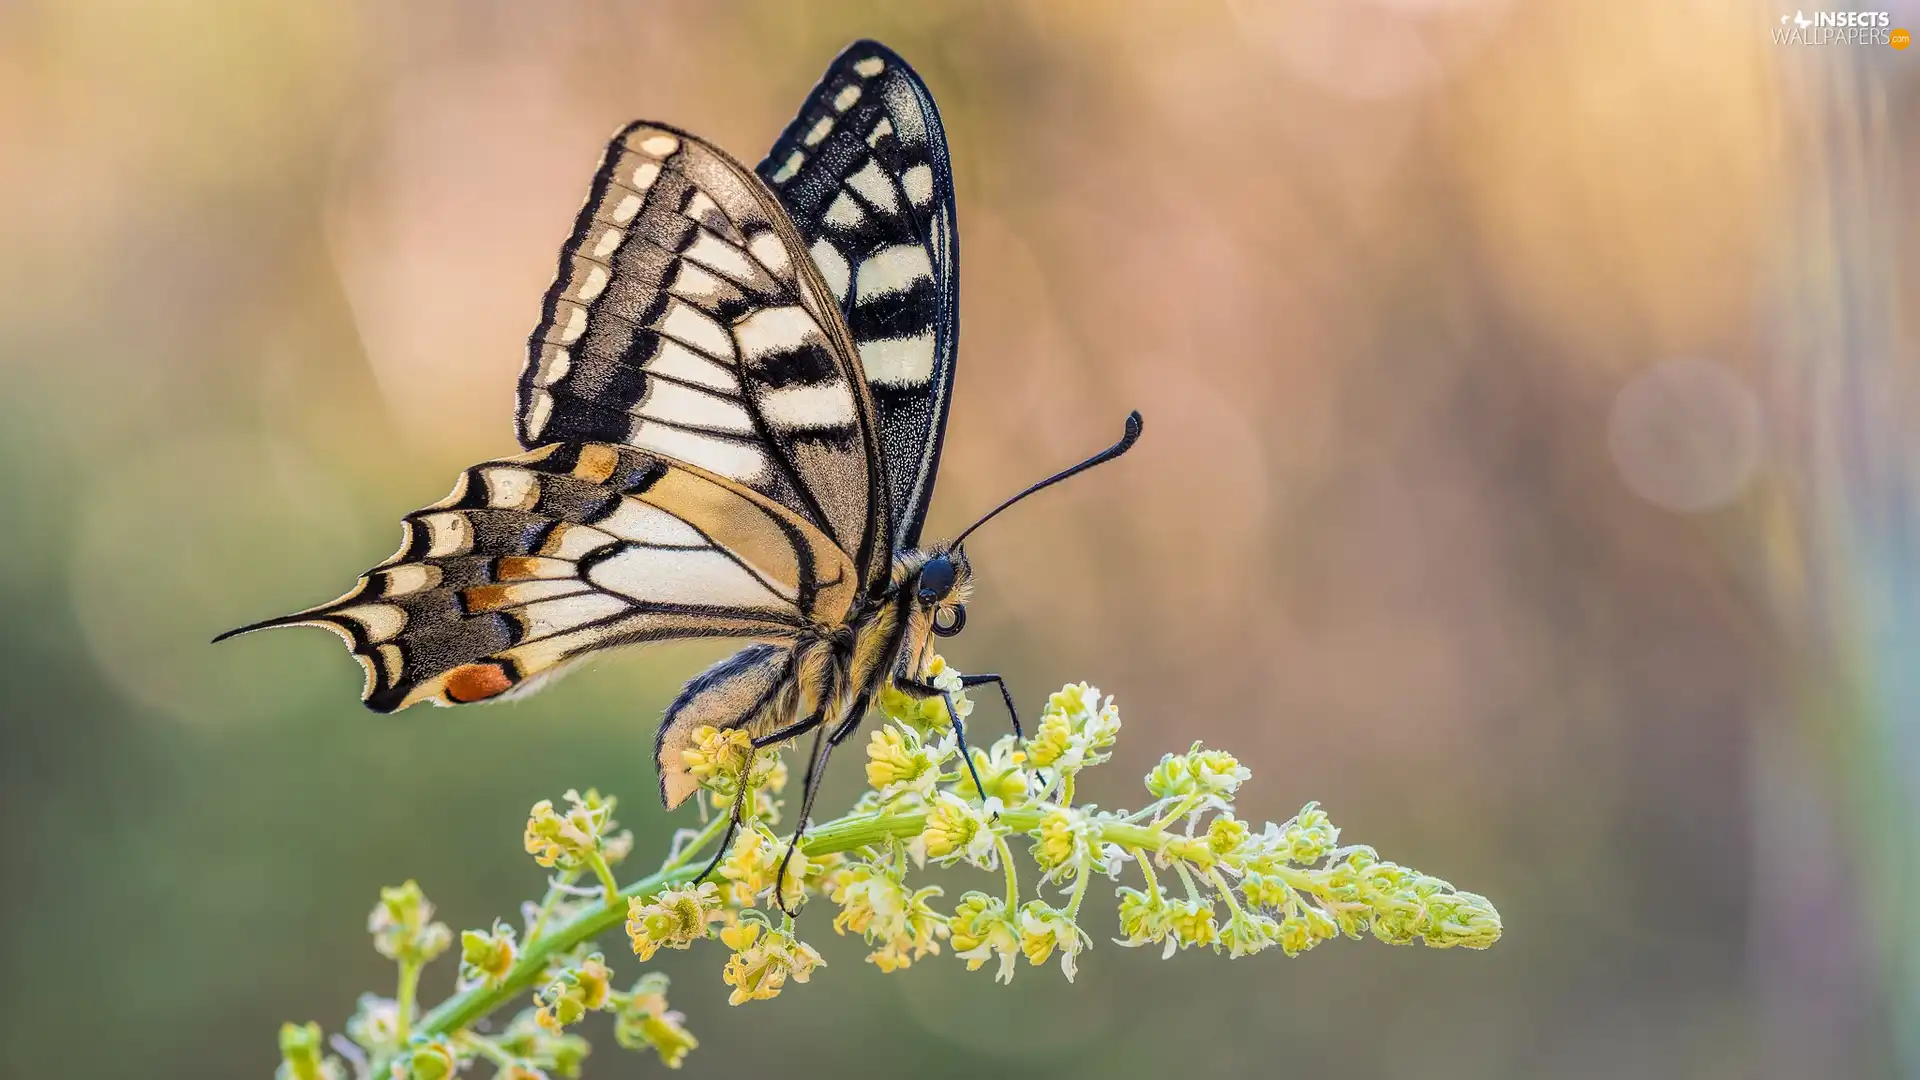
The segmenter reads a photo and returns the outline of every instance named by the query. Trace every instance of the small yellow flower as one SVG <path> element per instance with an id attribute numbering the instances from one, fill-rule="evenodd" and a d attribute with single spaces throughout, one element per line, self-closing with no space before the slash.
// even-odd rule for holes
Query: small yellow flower
<path id="1" fill-rule="evenodd" d="M 345 1023 L 345 1032 L 350 1039 L 369 1051 L 377 1054 L 396 1048 L 399 1037 L 399 1011 L 397 1001 L 368 993 L 359 997 L 355 1014 Z"/>
<path id="2" fill-rule="evenodd" d="M 698 1047 L 699 1042 L 684 1026 L 684 1015 L 669 1009 L 666 997 L 668 978 L 661 973 L 650 973 L 641 978 L 632 991 L 619 1001 L 615 1021 L 615 1038 L 621 1046 L 632 1050 L 653 1049 L 663 1064 L 670 1068 L 680 1069 L 687 1054 Z"/>
<path id="3" fill-rule="evenodd" d="M 693 731 L 690 747 L 682 751 L 683 762 L 696 780 L 705 783 L 724 778 L 737 778 L 753 753 L 752 736 L 743 729 L 720 730 L 709 726 L 702 726 Z"/>
<path id="4" fill-rule="evenodd" d="M 1063 713 L 1050 710 L 1043 713 L 1033 735 L 1028 742 L 1027 749 L 1030 759 L 1035 766 L 1047 768 L 1055 765 L 1074 751 L 1074 734 L 1069 717 Z"/>
<path id="5" fill-rule="evenodd" d="M 548 1032 L 557 1035 L 566 1027 L 578 1022 L 588 1012 L 604 1008 L 609 1001 L 611 973 L 600 953 L 593 953 L 577 965 L 564 968 L 553 981 L 535 996 L 539 1006 L 536 1022 Z"/>
<path id="6" fill-rule="evenodd" d="M 1116 939 L 1118 943 L 1130 947 L 1136 947 L 1151 942 L 1161 942 L 1169 932 L 1169 915 L 1166 903 L 1157 892 L 1148 892 L 1124 887 L 1117 892 L 1120 898 L 1119 919 L 1122 933 L 1126 935 L 1124 939 Z"/>
<path id="7" fill-rule="evenodd" d="M 441 1039 L 435 1039 L 426 1043 L 414 1046 L 395 1067 L 404 1064 L 404 1075 L 410 1080 L 447 1080 L 455 1074 L 460 1064 L 460 1058 L 453 1046 Z"/>
<path id="8" fill-rule="evenodd" d="M 348 1073 L 340 1059 L 325 1054 L 325 1040 L 320 1026 L 311 1022 L 301 1026 L 286 1022 L 280 1030 L 279 1041 L 282 1060 L 275 1073 L 276 1080 L 344 1080 Z"/>
<path id="9" fill-rule="evenodd" d="M 479 984 L 489 987 L 497 986 L 509 973 L 517 957 L 515 934 L 513 928 L 502 921 L 496 919 L 490 931 L 464 930 L 461 936 L 462 954 L 459 978 L 469 984 Z"/>
<path id="10" fill-rule="evenodd" d="M 984 750 L 976 746 L 971 748 L 971 756 L 988 798 L 999 800 L 1003 806 L 1014 806 L 1023 803 L 1032 785 L 1032 774 L 1028 768 L 1029 760 L 1013 735 L 1006 735 L 995 741 L 991 748 Z M 964 798 L 972 799 L 976 794 L 971 777 L 963 768 L 953 789 Z"/>
<path id="11" fill-rule="evenodd" d="M 1274 944 L 1281 928 L 1271 917 L 1243 910 L 1235 910 L 1230 915 L 1226 925 L 1221 931 L 1220 942 L 1228 948 L 1230 959 L 1259 952 Z"/>
<path id="12" fill-rule="evenodd" d="M 369 914 L 367 927 L 380 954 L 401 963 L 423 964 L 437 957 L 452 943 L 451 932 L 445 924 L 430 921 L 434 907 L 424 896 L 417 883 L 410 880 L 400 886 L 382 888 L 379 901 Z"/>
<path id="13" fill-rule="evenodd" d="M 1206 839 L 1208 847 L 1216 857 L 1224 859 L 1234 855 L 1250 837 L 1250 832 L 1245 822 L 1225 815 L 1213 818 L 1209 823 Z"/>
<path id="14" fill-rule="evenodd" d="M 1333 850 L 1337 843 L 1339 831 L 1316 803 L 1308 803 L 1293 820 L 1284 827 L 1282 834 L 1288 861 L 1300 865 L 1309 865 L 1317 862 Z"/>
<path id="15" fill-rule="evenodd" d="M 887 718 L 913 728 L 923 735 L 937 735 L 951 730 L 952 726 L 944 701 L 940 696 L 916 698 L 900 690 L 889 681 L 878 696 L 877 706 Z M 973 706 L 961 684 L 961 673 L 947 664 L 943 657 L 936 655 L 931 659 L 925 675 L 926 682 L 951 694 L 962 722 L 972 714 Z"/>
<path id="16" fill-rule="evenodd" d="M 788 980 L 800 983 L 807 983 L 813 970 L 825 964 L 816 951 L 784 930 L 761 931 L 758 923 L 743 921 L 739 926 L 722 932 L 722 938 L 735 950 L 722 973 L 724 982 L 734 988 L 728 1003 L 737 1006 L 748 1001 L 769 999 L 778 995 Z M 729 932 L 739 928 L 750 928 L 737 933 Z"/>
<path id="17" fill-rule="evenodd" d="M 1031 965 L 1038 966 L 1046 962 L 1056 949 L 1061 953 L 1061 968 L 1069 983 L 1075 979 L 1077 957 L 1082 947 L 1090 941 L 1066 912 L 1036 900 L 1023 905 L 1019 914 L 1019 927 L 1022 951 Z"/>
<path id="18" fill-rule="evenodd" d="M 551 800 L 541 800 L 532 807 L 524 835 L 524 848 L 540 866 L 571 871 L 587 867 L 595 855 L 605 856 L 604 847 L 610 840 L 616 854 L 623 857 L 631 847 L 631 836 L 616 837 L 611 832 L 617 824 L 611 817 L 616 801 L 591 789 L 583 796 L 575 790 L 566 791 L 564 798 L 570 806 L 564 814 L 557 812 Z"/>
<path id="19" fill-rule="evenodd" d="M 867 749 L 868 762 L 866 772 L 869 784 L 883 800 L 891 800 L 910 793 L 926 797 L 940 778 L 940 764 L 951 751 L 943 744 L 928 746 L 912 728 L 899 725 L 885 725 L 872 732 Z"/>
<path id="20" fill-rule="evenodd" d="M 1213 903 L 1208 900 L 1191 899 L 1183 901 L 1173 901 L 1168 904 L 1168 934 L 1164 956 L 1170 956 L 1178 948 L 1215 945 L 1218 939 L 1218 931 Z"/>
<path id="21" fill-rule="evenodd" d="M 1069 872 L 1079 872 L 1093 860 L 1097 834 L 1093 823 L 1084 812 L 1075 808 L 1055 806 L 1045 814 L 1033 834 L 1036 838 L 1031 850 L 1036 862 L 1044 873 L 1044 880 L 1050 880 Z"/>
<path id="22" fill-rule="evenodd" d="M 716 871 L 727 883 L 723 890 L 726 902 L 736 907 L 751 907 L 761 893 L 769 889 L 778 870 L 781 852 L 775 839 L 758 827 L 743 831 L 731 850 Z"/>
<path id="23" fill-rule="evenodd" d="M 955 955 L 966 961 L 969 970 L 976 970 L 995 957 L 1000 961 L 995 981 L 1010 982 L 1014 974 L 1015 962 L 1022 950 L 1021 934 L 1014 913 L 1009 913 L 1003 900 L 979 892 L 968 892 L 961 900 L 948 920 Z"/>
<path id="24" fill-rule="evenodd" d="M 1254 907 L 1278 910 L 1293 900 L 1293 892 L 1280 877 L 1248 872 L 1241 880 L 1240 889 L 1248 904 Z"/>
<path id="25" fill-rule="evenodd" d="M 1251 773 L 1241 765 L 1234 756 L 1224 751 L 1202 749 L 1200 742 L 1195 742 L 1187 754 L 1179 755 L 1165 755 L 1146 779 L 1148 790 L 1158 798 L 1174 798 L 1197 795 L 1214 805 L 1222 805 L 1234 795 L 1240 784 L 1250 777 Z"/>
<path id="26" fill-rule="evenodd" d="M 516 1059 L 516 1063 L 533 1070 L 565 1078 L 578 1077 L 590 1047 L 585 1039 L 576 1034 L 548 1032 L 539 1022 L 537 1009 L 526 1009 L 516 1015 L 496 1040 L 500 1050 Z"/>
<path id="27" fill-rule="evenodd" d="M 989 798 L 985 805 L 977 806 L 947 790 L 935 792 L 922 833 L 911 842 L 908 849 L 919 863 L 927 859 L 947 863 L 962 859 L 979 868 L 991 870 L 998 868 L 995 818 L 1001 808 L 998 798 Z"/>
<path id="28" fill-rule="evenodd" d="M 1424 940 L 1429 946 L 1441 948 L 1459 947 L 1485 949 L 1497 942 L 1503 932 L 1499 913 L 1485 897 L 1469 892 L 1455 892 L 1429 900 L 1429 918 Z"/>
<path id="29" fill-rule="evenodd" d="M 626 928 L 634 953 L 643 961 L 650 960 L 660 948 L 686 949 L 695 941 L 706 936 L 709 924 L 720 917 L 719 887 L 711 881 L 663 890 L 651 899 L 636 897 L 630 899 Z"/>

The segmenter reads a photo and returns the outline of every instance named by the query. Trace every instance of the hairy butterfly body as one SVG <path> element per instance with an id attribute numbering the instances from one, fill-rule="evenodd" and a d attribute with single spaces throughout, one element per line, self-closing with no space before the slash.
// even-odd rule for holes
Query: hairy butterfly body
<path id="1" fill-rule="evenodd" d="M 675 808 L 699 788 L 682 758 L 697 728 L 743 729 L 761 746 L 813 732 L 799 826 L 803 828 L 828 754 L 856 729 L 885 681 L 919 697 L 942 693 L 925 682 L 929 635 L 959 632 L 971 573 L 960 542 L 917 548 L 942 441 L 957 344 L 957 249 L 950 163 L 933 99 L 912 69 L 884 47 L 861 41 L 838 57 L 756 174 L 700 138 L 660 123 L 634 122 L 612 139 L 565 247 L 519 382 L 516 431 L 526 453 L 466 469 L 447 498 L 403 518 L 403 546 L 336 601 L 222 634 L 310 624 L 338 633 L 365 670 L 364 702 L 382 713 L 424 701 L 447 706 L 522 696 L 590 652 L 666 638 L 731 637 L 754 642 L 694 679 L 665 712 L 656 747 L 663 803 Z M 1119 445 L 1006 501 L 973 528 L 1033 491 L 1125 451 L 1140 432 L 1136 413 Z"/>

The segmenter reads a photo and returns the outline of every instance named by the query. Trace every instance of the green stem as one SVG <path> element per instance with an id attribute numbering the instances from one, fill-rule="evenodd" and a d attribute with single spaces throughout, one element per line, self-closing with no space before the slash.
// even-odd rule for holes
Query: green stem
<path id="1" fill-rule="evenodd" d="M 450 996 L 420 1019 L 419 1033 L 431 1036 L 458 1032 L 512 1000 L 543 977 L 550 959 L 615 928 L 624 920 L 626 905 L 616 903 L 581 912 L 541 937 L 530 936 L 517 963 L 497 985 L 473 987 Z M 897 814 L 875 813 L 847 816 L 813 829 L 801 847 L 811 857 L 856 850 L 918 835 L 925 829 L 926 815 L 923 811 Z M 664 868 L 617 891 L 617 898 L 649 897 L 663 889 L 689 883 L 700 870 L 687 864 L 720 833 L 727 819 L 718 816 Z M 1102 841 L 1156 853 L 1178 837 L 1145 827 L 1109 821 L 1101 826 Z M 1048 809 L 1025 807 L 1004 809 L 999 817 L 1014 833 L 1026 833 L 1037 827 Z M 1001 839 L 1001 857 L 1006 863 L 1010 905 L 1017 901 L 1017 876 L 1009 850 Z"/>
<path id="2" fill-rule="evenodd" d="M 1090 873 L 1089 869 L 1082 867 L 1077 877 L 1067 910 L 1067 916 L 1070 921 L 1077 918 L 1080 906 L 1085 894 Z"/>
<path id="3" fill-rule="evenodd" d="M 1019 902 L 1018 875 L 1012 854 L 1002 835 L 995 834 L 995 841 L 999 857 L 1003 864 L 1006 884 L 1006 910 L 1010 913 L 1016 910 Z"/>
<path id="4" fill-rule="evenodd" d="M 610 907 L 620 906 L 623 911 L 625 906 L 619 905 L 619 887 L 610 867 L 602 853 L 594 851 L 589 858 L 589 865 L 602 885 L 605 906 Z"/>
<path id="5" fill-rule="evenodd" d="M 409 1041 L 418 983 L 422 965 L 419 960 L 401 960 L 398 964 L 398 983 L 396 993 L 397 1019 L 397 1044 L 404 1047 Z"/>

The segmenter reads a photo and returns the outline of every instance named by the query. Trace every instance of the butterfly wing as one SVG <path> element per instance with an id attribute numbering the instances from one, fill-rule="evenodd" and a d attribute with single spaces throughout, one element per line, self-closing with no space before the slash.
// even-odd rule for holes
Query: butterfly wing
<path id="1" fill-rule="evenodd" d="M 570 441 L 471 467 L 442 501 L 405 517 L 402 548 L 334 602 L 221 635 L 285 625 L 320 625 L 340 635 L 366 670 L 365 703 L 385 713 L 425 700 L 451 706 L 527 692 L 567 662 L 604 647 L 670 638 L 741 637 L 790 642 L 807 625 L 844 623 L 859 595 L 854 566 L 844 551 L 816 525 L 760 492 L 708 470 L 625 445 Z"/>
<path id="2" fill-rule="evenodd" d="M 886 469 L 895 550 L 916 547 L 935 478 L 953 379 L 958 337 L 958 250 L 952 176 L 944 131 L 930 92 L 910 66 L 885 46 L 865 40 L 848 47 L 834 62 L 757 170 L 783 201 L 849 326 L 874 404 Z"/>
<path id="3" fill-rule="evenodd" d="M 610 144 L 561 258 L 519 385 L 517 428 L 523 446 L 581 440 L 625 444 L 695 466 L 765 496 L 830 536 L 852 560 L 864 587 L 883 581 L 891 563 L 889 509 L 872 400 L 844 319 L 786 212 L 758 178 L 717 148 L 677 129 L 641 122 L 622 130 Z"/>

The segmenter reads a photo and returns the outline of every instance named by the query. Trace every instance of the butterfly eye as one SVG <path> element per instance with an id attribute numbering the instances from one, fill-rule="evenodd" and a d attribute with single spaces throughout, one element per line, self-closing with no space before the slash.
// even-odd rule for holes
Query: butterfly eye
<path id="1" fill-rule="evenodd" d="M 935 634 L 942 637 L 951 637 L 957 635 L 964 629 L 966 622 L 966 614 L 964 606 L 956 606 L 949 609 L 944 609 L 935 612 L 932 629 Z M 943 624 L 940 617 L 943 611 L 950 613 L 951 618 L 947 623 Z"/>
<path id="2" fill-rule="evenodd" d="M 938 556 L 928 562 L 920 572 L 917 591 L 921 601 L 929 603 L 935 602 L 945 597 L 948 591 L 952 589 L 956 579 L 956 571 L 952 562 L 947 556 Z"/>

